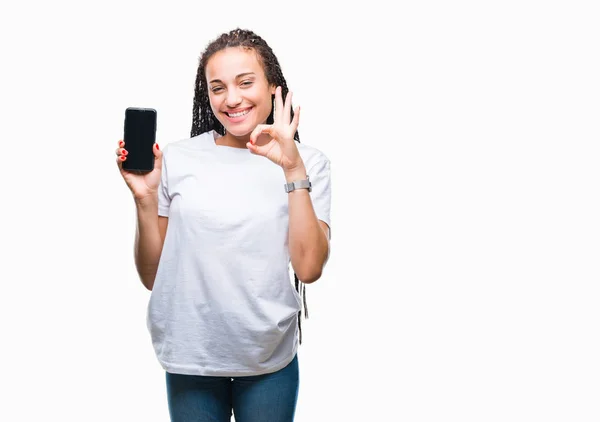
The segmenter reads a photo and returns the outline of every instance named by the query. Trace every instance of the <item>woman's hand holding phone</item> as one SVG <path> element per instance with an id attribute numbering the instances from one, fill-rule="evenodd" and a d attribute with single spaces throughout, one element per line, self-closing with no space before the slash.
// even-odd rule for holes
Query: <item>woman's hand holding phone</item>
<path id="1" fill-rule="evenodd" d="M 158 144 L 155 142 L 152 148 L 154 155 L 154 167 L 152 171 L 148 172 L 134 172 L 123 169 L 122 165 L 127 159 L 127 151 L 123 140 L 120 140 L 116 153 L 117 157 L 116 159 L 119 170 L 122 176 L 133 195 L 135 200 L 143 200 L 152 197 L 156 198 L 157 192 L 161 177 L 162 165 L 162 153 L 159 149 Z"/>

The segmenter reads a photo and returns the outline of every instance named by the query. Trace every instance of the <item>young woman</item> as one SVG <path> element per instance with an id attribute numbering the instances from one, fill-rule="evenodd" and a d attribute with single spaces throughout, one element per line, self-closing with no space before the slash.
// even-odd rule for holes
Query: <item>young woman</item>
<path id="1" fill-rule="evenodd" d="M 135 198 L 138 220 L 135 244 L 135 261 L 142 282 L 151 292 L 147 320 L 157 358 L 166 372 L 169 411 L 173 421 L 229 421 L 232 413 L 237 421 L 292 421 L 295 413 L 299 381 L 297 352 L 300 336 L 301 286 L 319 279 L 329 254 L 330 198 L 330 162 L 322 152 L 299 142 L 298 128 L 300 108 L 292 109 L 292 98 L 274 52 L 262 38 L 250 31 L 236 29 L 212 41 L 201 56 L 196 78 L 191 138 L 169 143 L 162 152 L 154 145 L 155 170 L 142 176 L 121 169 L 127 157 L 126 147 L 121 140 L 116 151 L 120 172 Z M 292 287 L 289 270 L 290 261 L 296 277 L 296 290 Z"/>

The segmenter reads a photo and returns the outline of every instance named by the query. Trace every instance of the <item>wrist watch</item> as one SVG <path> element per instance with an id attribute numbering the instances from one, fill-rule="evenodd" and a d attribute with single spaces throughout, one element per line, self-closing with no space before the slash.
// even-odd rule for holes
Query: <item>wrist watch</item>
<path id="1" fill-rule="evenodd" d="M 312 185 L 309 179 L 308 174 L 305 180 L 294 181 L 284 185 L 286 193 L 288 193 L 294 190 L 299 189 L 308 189 L 309 192 L 313 191 L 312 190 Z"/>

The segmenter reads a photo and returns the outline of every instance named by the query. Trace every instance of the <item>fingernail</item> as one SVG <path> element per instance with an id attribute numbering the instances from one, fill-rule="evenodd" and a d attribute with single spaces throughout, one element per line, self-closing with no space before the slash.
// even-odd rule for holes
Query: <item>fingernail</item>
<path id="1" fill-rule="evenodd" d="M 124 142 L 123 141 L 119 141 L 119 146 L 123 147 L 122 146 L 124 145 Z"/>
<path id="2" fill-rule="evenodd" d="M 121 161 L 124 161 L 126 158 L 123 154 L 120 158 Z"/>
<path id="3" fill-rule="evenodd" d="M 157 143 L 156 146 L 157 150 L 159 150 L 159 146 Z"/>
<path id="4" fill-rule="evenodd" d="M 124 149 L 122 151 L 122 155 L 127 155 L 128 153 L 128 151 Z"/>

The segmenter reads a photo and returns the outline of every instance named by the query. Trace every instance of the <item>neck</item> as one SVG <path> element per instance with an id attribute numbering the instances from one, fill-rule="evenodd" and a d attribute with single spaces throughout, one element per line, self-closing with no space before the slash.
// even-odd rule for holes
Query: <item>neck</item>
<path id="1" fill-rule="evenodd" d="M 250 141 L 250 134 L 245 135 L 241 136 L 235 136 L 228 132 L 226 132 L 224 136 L 216 138 L 214 142 L 218 145 L 246 149 L 246 143 Z"/>

